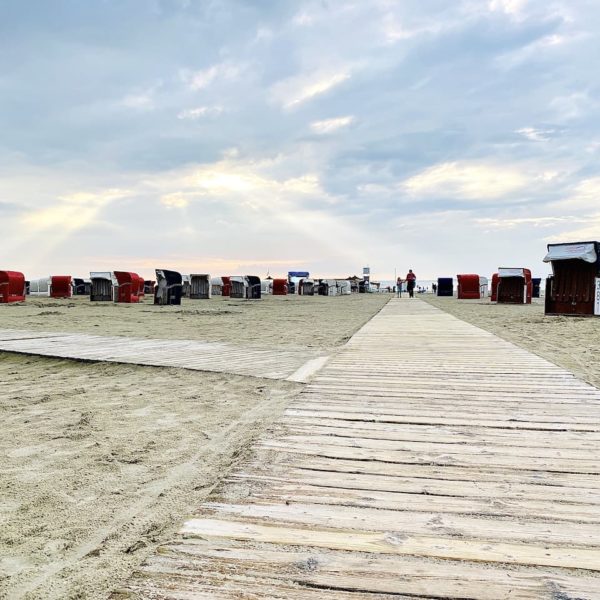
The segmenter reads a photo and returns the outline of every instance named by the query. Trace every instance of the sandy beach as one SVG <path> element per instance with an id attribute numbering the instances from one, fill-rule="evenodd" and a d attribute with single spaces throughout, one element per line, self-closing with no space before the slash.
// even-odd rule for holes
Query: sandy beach
<path id="1" fill-rule="evenodd" d="M 438 297 L 426 293 L 420 297 L 433 305 L 461 319 L 493 333 L 530 351 L 572 372 L 582 379 L 600 388 L 600 319 L 588 317 L 545 316 L 543 300 L 535 299 L 531 305 L 492 304 L 488 298 L 481 300 L 459 300 L 455 297 Z"/>
<path id="2" fill-rule="evenodd" d="M 365 322 L 387 302 L 389 294 L 354 294 L 340 297 L 306 296 L 265 296 L 261 300 L 251 301 L 215 297 L 210 300 L 184 300 L 181 306 L 154 306 L 150 297 L 145 297 L 141 304 L 114 304 L 110 302 L 90 302 L 88 297 L 74 297 L 68 300 L 29 298 L 23 304 L 2 306 L 0 312 L 0 328 L 71 332 L 148 338 L 220 341 L 243 344 L 277 346 L 334 347 L 346 341 L 352 333 Z"/>
<path id="3" fill-rule="evenodd" d="M 0 378 L 3 382 L 0 412 L 4 432 L 0 439 L 0 573 L 0 598 L 103 598 L 175 530 L 190 511 L 199 505 L 303 387 L 299 384 L 246 377 L 171 369 L 99 363 L 84 363 L 0 353 Z M 267 298 L 259 302 L 235 302 L 222 299 L 164 309 L 145 304 L 128 306 L 92 305 L 84 299 L 69 301 L 28 301 L 25 306 L 0 306 L 0 327 L 58 330 L 191 339 L 223 340 L 242 345 L 252 342 L 266 346 L 320 346 L 333 348 L 343 343 L 389 300 L 386 294 L 341 298 Z"/>

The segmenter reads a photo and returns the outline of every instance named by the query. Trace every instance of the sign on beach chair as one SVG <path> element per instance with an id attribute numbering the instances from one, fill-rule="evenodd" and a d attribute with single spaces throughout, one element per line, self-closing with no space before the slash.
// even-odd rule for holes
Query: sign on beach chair
<path id="1" fill-rule="evenodd" d="M 600 241 L 570 243 L 548 244 L 548 252 L 543 262 L 551 263 L 553 274 L 547 278 L 545 296 L 545 314 L 550 315 L 600 315 Z"/>
<path id="2" fill-rule="evenodd" d="M 23 273 L 14 271 L 0 271 L 0 303 L 7 303 L 20 302 L 25 300 L 25 277 Z"/>

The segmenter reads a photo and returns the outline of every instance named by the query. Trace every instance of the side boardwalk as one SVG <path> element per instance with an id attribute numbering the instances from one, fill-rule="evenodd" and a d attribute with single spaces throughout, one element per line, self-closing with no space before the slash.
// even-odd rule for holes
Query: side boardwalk
<path id="1" fill-rule="evenodd" d="M 600 599 L 600 391 L 545 360 L 417 300 L 392 300 L 324 367 L 281 419 L 276 429 L 258 444 L 251 462 L 229 479 L 214 502 L 203 505 L 184 525 L 178 537 L 159 550 L 113 597 L 118 598 L 300 598 L 304 599 L 447 598 L 491 600 L 546 598 L 550 600 Z"/>
<path id="2" fill-rule="evenodd" d="M 106 336 L 72 333 L 0 329 L 0 351 L 41 356 L 89 361 L 97 361 L 199 370 L 273 379 L 286 379 L 290 381 L 304 382 L 328 360 L 322 351 L 309 348 L 267 348 L 255 346 L 241 346 L 220 342 L 213 342 Z"/>

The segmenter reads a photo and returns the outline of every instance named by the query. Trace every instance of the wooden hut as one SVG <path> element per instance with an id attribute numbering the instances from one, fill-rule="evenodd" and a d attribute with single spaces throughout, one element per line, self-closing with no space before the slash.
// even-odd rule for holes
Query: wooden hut
<path id="1" fill-rule="evenodd" d="M 532 292 L 531 270 L 524 268 L 498 268 L 497 303 L 526 304 L 531 304 Z"/>
<path id="2" fill-rule="evenodd" d="M 0 271 L 0 303 L 7 303 L 20 302 L 25 300 L 26 293 L 25 286 L 25 277 L 23 273 L 14 271 Z"/>
<path id="3" fill-rule="evenodd" d="M 548 244 L 548 252 L 543 262 L 551 263 L 553 274 L 547 278 L 545 294 L 545 313 L 549 315 L 600 315 L 600 241 L 558 244 Z"/>

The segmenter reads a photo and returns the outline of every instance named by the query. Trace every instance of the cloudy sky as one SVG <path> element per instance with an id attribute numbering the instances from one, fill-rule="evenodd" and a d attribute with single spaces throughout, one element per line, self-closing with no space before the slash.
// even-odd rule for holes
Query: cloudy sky
<path id="1" fill-rule="evenodd" d="M 488 275 L 499 266 L 528 266 L 539 276 L 548 271 L 541 262 L 547 241 L 600 239 L 600 70 L 600 4 L 595 0 L 59 0 L 0 1 L 0 267 L 22 270 L 31 278 L 58 273 L 81 275 L 93 270 L 131 269 L 148 276 L 155 267 L 171 267 L 186 272 L 281 274 L 291 269 L 308 269 L 317 276 L 353 274 L 369 264 L 377 278 L 387 279 L 411 266 L 424 279 L 470 271 Z"/>

